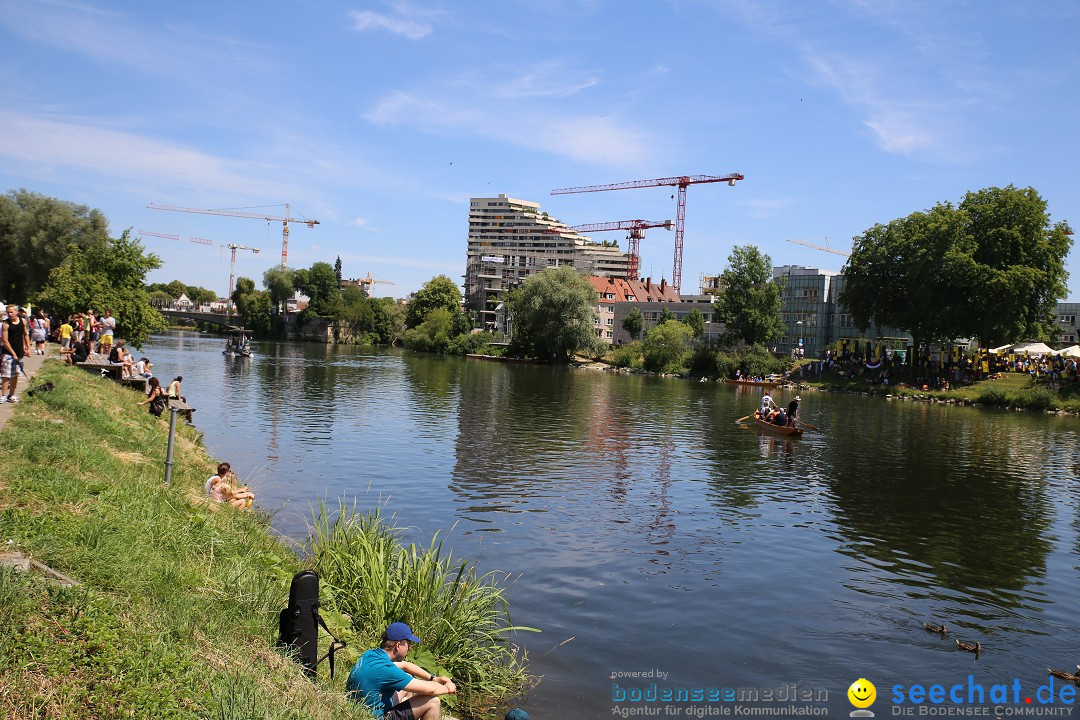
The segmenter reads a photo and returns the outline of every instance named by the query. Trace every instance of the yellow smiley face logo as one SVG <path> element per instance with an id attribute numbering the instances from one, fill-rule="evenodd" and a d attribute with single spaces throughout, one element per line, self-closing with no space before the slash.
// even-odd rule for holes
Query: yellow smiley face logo
<path id="1" fill-rule="evenodd" d="M 876 689 L 874 685 L 864 678 L 860 678 L 851 685 L 848 690 L 848 698 L 852 705 L 857 708 L 864 709 L 873 704 L 876 698 Z"/>

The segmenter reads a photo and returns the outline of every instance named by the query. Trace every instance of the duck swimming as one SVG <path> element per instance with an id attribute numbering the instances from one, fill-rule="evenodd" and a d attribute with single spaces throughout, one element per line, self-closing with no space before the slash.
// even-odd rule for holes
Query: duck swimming
<path id="1" fill-rule="evenodd" d="M 956 641 L 957 646 L 961 649 L 978 654 L 981 653 L 981 643 L 977 642 L 973 644 L 962 641 L 957 638 Z"/>
<path id="2" fill-rule="evenodd" d="M 1066 671 L 1053 669 L 1054 668 L 1047 668 L 1049 675 L 1078 684 L 1080 684 L 1080 666 L 1078 666 L 1078 673 L 1074 674 Z"/>
<path id="3" fill-rule="evenodd" d="M 943 624 L 944 625 L 937 625 L 929 623 L 924 623 L 924 627 L 927 631 L 943 635 L 948 633 L 947 626 Z"/>

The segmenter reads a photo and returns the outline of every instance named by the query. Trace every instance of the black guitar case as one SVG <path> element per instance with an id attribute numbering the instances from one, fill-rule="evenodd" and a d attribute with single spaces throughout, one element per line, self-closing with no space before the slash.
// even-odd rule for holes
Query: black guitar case
<path id="1" fill-rule="evenodd" d="M 278 646 L 293 651 L 298 662 L 303 666 L 305 674 L 311 677 L 315 676 L 317 665 L 324 659 L 330 659 L 330 677 L 334 678 L 334 655 L 337 650 L 345 647 L 345 643 L 337 639 L 328 629 L 318 612 L 319 602 L 319 577 L 314 571 L 305 570 L 296 574 L 291 582 L 288 606 L 279 613 L 279 631 Z M 332 639 L 328 652 L 320 659 L 318 655 L 318 629 L 320 625 Z"/>

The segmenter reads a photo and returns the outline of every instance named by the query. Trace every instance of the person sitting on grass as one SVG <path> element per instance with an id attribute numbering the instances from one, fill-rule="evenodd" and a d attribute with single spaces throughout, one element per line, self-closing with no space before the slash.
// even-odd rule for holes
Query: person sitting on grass
<path id="1" fill-rule="evenodd" d="M 160 416 L 167 406 L 167 399 L 160 385 L 160 381 L 156 378 L 151 377 L 149 381 L 147 396 L 146 400 L 139 402 L 138 405 L 149 404 L 149 411 L 151 415 Z"/>
<path id="2" fill-rule="evenodd" d="M 226 462 L 222 462 L 217 466 L 216 473 L 209 478 L 204 484 L 204 491 L 206 495 L 218 501 L 224 501 L 217 489 L 218 485 L 231 469 L 230 463 Z"/>
<path id="3" fill-rule="evenodd" d="M 224 475 L 214 489 L 220 496 L 222 502 L 227 502 L 233 507 L 239 509 L 249 509 L 254 501 L 255 497 L 248 486 L 240 486 L 237 474 L 230 470 Z"/>
<path id="4" fill-rule="evenodd" d="M 438 720 L 441 716 L 441 695 L 456 693 L 456 686 L 449 677 L 437 676 L 405 660 L 412 644 L 420 642 L 405 622 L 396 622 L 389 625 L 383 633 L 380 647 L 366 651 L 353 667 L 346 682 L 346 692 L 351 699 L 365 703 L 375 716 L 387 720 Z M 393 696 L 403 690 L 406 695 L 395 704 Z"/>

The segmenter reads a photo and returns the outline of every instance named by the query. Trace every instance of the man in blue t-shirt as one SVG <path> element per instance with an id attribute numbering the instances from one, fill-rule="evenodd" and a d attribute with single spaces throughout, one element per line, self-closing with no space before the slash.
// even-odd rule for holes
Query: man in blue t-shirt
<path id="1" fill-rule="evenodd" d="M 363 702 L 370 708 L 376 717 L 386 720 L 440 720 L 441 704 L 439 696 L 456 692 L 456 687 L 449 677 L 437 676 L 404 659 L 412 644 L 421 642 L 404 622 L 394 622 L 382 634 L 382 646 L 365 652 L 353 667 L 346 682 L 346 691 L 350 698 Z M 394 694 L 404 690 L 404 698 L 394 705 Z"/>

